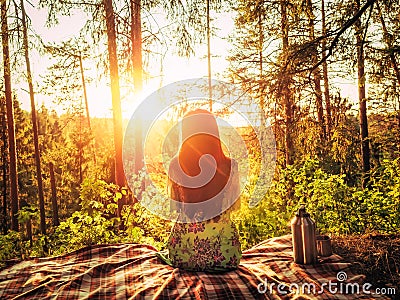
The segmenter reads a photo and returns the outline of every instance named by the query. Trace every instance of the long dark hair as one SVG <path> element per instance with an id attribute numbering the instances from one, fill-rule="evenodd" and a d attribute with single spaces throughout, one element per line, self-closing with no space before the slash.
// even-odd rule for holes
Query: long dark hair
<path id="1" fill-rule="evenodd" d="M 205 166 L 215 169 L 215 174 L 203 185 L 199 187 L 193 187 L 186 185 L 181 185 L 177 184 L 178 192 L 174 200 L 186 203 L 196 203 L 208 200 L 219 194 L 228 182 L 231 170 L 231 159 L 224 154 L 222 147 L 217 123 L 214 115 L 206 110 L 197 109 L 185 115 L 182 122 L 182 143 L 177 157 L 181 170 L 188 176 L 192 177 L 197 176 L 201 173 L 200 162 L 201 157 Z M 217 202 L 217 206 L 209 209 L 220 209 L 221 203 Z M 170 169 L 170 171 L 177 172 Z"/>

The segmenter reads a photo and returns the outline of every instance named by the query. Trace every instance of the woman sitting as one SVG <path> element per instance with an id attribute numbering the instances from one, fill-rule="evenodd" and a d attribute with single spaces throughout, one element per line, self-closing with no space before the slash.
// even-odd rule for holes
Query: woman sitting
<path id="1" fill-rule="evenodd" d="M 237 230 L 230 217 L 232 211 L 240 206 L 239 196 L 240 192 L 237 162 L 224 155 L 221 144 L 217 123 L 214 115 L 204 110 L 196 110 L 187 114 L 182 120 L 182 143 L 178 155 L 170 162 L 169 173 L 168 194 L 172 201 L 171 209 L 177 213 L 179 222 L 175 222 L 167 244 L 168 256 L 160 256 L 172 266 L 193 271 L 225 271 L 237 268 L 242 254 Z"/>

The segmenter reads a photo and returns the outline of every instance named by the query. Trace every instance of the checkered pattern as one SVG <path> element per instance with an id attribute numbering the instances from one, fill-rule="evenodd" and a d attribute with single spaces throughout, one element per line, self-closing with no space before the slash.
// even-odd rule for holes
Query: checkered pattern
<path id="1" fill-rule="evenodd" d="M 239 268 L 234 271 L 218 274 L 199 272 L 190 272 L 174 268 L 163 263 L 156 255 L 156 250 L 150 246 L 134 244 L 100 245 L 85 248 L 59 257 L 35 259 L 21 262 L 0 272 L 0 299 L 129 299 L 286 299 L 298 297 L 289 284 L 314 283 L 317 291 L 321 291 L 321 284 L 330 280 L 337 282 L 336 275 L 339 270 L 347 273 L 347 282 L 360 283 L 364 280 L 364 276 L 354 274 L 349 263 L 342 262 L 340 256 L 334 255 L 325 259 L 315 266 L 302 266 L 293 264 L 291 240 L 290 235 L 267 240 L 244 252 Z M 318 295 L 308 294 L 296 299 L 378 299 L 378 296 L 360 295 L 331 294 L 327 290 Z M 280 290 L 293 291 L 285 295 L 276 288 L 281 283 Z M 268 284 L 260 286 L 261 282 Z"/>

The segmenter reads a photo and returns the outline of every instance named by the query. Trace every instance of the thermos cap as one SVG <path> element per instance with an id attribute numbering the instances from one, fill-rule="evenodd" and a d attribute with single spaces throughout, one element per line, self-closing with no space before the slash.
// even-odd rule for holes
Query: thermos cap
<path id="1" fill-rule="evenodd" d="M 296 216 L 299 217 L 310 217 L 310 214 L 306 212 L 305 206 L 306 205 L 302 204 L 301 205 L 297 212 L 296 211 Z"/>

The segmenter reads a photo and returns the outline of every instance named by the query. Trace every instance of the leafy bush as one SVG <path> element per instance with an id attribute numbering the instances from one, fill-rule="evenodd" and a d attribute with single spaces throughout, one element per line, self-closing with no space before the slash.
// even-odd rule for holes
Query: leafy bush
<path id="1" fill-rule="evenodd" d="M 127 191 L 119 189 L 116 185 L 107 183 L 101 180 L 93 180 L 87 179 L 81 184 L 80 203 L 81 209 L 73 213 L 72 216 L 58 226 L 51 238 L 50 244 L 53 254 L 59 254 L 95 244 L 116 243 L 143 243 L 150 244 L 161 249 L 168 234 L 169 223 L 154 215 L 138 203 L 131 206 L 125 206 L 121 214 L 121 218 L 117 217 L 118 201 L 122 196 L 128 197 Z"/>
<path id="2" fill-rule="evenodd" d="M 0 256 L 0 267 L 2 266 L 2 262 L 14 258 L 18 258 L 22 259 L 24 256 L 25 251 L 23 249 L 25 248 L 22 234 L 19 232 L 11 231 L 6 235 L 0 235 L 0 243 L 1 247 Z"/>
<path id="3" fill-rule="evenodd" d="M 116 186 L 112 184 L 108 184 L 101 180 L 92 180 L 86 179 L 81 186 L 80 203 L 81 209 L 75 212 L 65 221 L 60 223 L 50 238 L 51 252 L 54 254 L 59 254 L 95 244 L 118 242 L 117 230 L 120 219 L 115 217 L 116 211 L 118 207 L 117 202 L 122 195 L 118 190 Z"/>
<path id="4" fill-rule="evenodd" d="M 336 175 L 329 174 L 322 170 L 318 161 L 309 159 L 301 166 L 296 168 L 291 166 L 280 172 L 279 177 L 271 186 L 267 194 L 257 207 L 251 209 L 246 205 L 242 205 L 241 211 L 235 216 L 241 236 L 242 245 L 246 248 L 255 244 L 266 238 L 283 234 L 290 233 L 290 221 L 301 203 L 305 204 L 312 217 L 316 222 L 319 233 L 346 234 L 362 234 L 367 232 L 388 233 L 396 233 L 400 228 L 400 160 L 384 160 L 381 165 L 371 173 L 369 187 L 364 189 L 347 185 L 345 175 Z"/>

